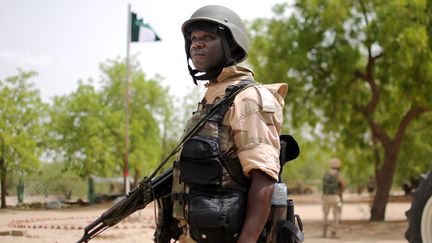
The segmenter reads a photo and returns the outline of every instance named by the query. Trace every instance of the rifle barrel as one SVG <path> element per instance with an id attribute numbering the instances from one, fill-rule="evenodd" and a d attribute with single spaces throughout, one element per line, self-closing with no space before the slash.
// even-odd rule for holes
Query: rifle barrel
<path id="1" fill-rule="evenodd" d="M 134 212 L 144 208 L 151 202 L 156 199 L 166 196 L 171 192 L 173 169 L 171 168 L 164 172 L 159 176 L 150 181 L 146 178 L 141 181 L 138 187 L 133 190 L 124 198 L 113 206 L 102 213 L 100 217 L 85 227 L 83 237 L 76 243 L 82 243 L 87 242 L 108 228 L 113 226 Z"/>

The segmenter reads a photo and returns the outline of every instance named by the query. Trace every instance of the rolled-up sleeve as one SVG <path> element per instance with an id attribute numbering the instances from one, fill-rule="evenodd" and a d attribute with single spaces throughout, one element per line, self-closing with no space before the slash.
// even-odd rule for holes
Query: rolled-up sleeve
<path id="1" fill-rule="evenodd" d="M 230 112 L 229 118 L 235 144 L 237 148 L 237 153 L 245 175 L 249 177 L 251 171 L 256 169 L 265 173 L 276 180 L 278 179 L 278 174 L 280 170 L 279 157 L 280 144 L 279 137 L 282 125 L 282 119 L 283 97 L 278 99 L 265 87 L 260 85 L 246 90 L 240 93 L 236 98 Z"/>

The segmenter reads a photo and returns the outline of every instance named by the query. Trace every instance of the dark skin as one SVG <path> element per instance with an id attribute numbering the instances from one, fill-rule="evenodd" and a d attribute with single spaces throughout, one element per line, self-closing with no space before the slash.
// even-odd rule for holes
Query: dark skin
<path id="1" fill-rule="evenodd" d="M 237 242 L 240 243 L 256 243 L 260 234 L 263 229 L 269 215 L 271 207 L 271 200 L 274 188 L 275 180 L 260 170 L 253 170 L 250 172 L 251 184 L 249 190 L 247 202 L 247 208 L 245 220 L 240 236 Z M 198 31 L 192 31 L 190 36 L 191 40 L 191 45 L 189 49 L 190 55 L 195 68 L 200 71 L 204 72 L 208 71 L 222 63 L 225 59 L 222 42 L 220 36 L 214 33 L 196 30 Z"/>
<path id="2" fill-rule="evenodd" d="M 253 170 L 251 173 L 251 185 L 249 189 L 247 204 L 247 209 L 245 221 L 239 238 L 237 242 L 240 243 L 256 243 L 260 234 L 263 229 L 269 215 L 271 207 L 271 200 L 275 184 L 275 180 L 263 172 L 259 170 Z"/>
<path id="3" fill-rule="evenodd" d="M 189 48 L 191 58 L 195 68 L 201 72 L 205 72 L 215 67 L 224 61 L 224 54 L 221 40 L 220 36 L 214 33 L 207 32 L 203 31 L 193 31 L 190 36 L 191 40 L 190 50 Z"/>

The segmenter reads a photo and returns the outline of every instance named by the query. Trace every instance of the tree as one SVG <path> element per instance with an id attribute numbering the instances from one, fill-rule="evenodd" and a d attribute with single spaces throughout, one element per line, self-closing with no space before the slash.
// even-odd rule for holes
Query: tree
<path id="1" fill-rule="evenodd" d="M 147 79 L 146 76 L 139 67 L 139 63 L 133 58 L 130 62 L 131 68 L 131 84 L 129 132 L 130 140 L 129 155 L 130 167 L 135 173 L 135 181 L 140 178 L 143 172 L 148 172 L 153 170 L 163 156 L 163 142 L 167 139 L 165 134 L 171 124 L 166 121 L 172 119 L 172 104 L 170 99 L 168 90 L 159 85 L 161 77 L 158 76 L 153 79 Z M 101 69 L 105 76 L 101 81 L 102 87 L 101 92 L 103 105 L 109 107 L 116 119 L 109 120 L 110 124 L 108 126 L 112 135 L 123 139 L 122 143 L 116 142 L 117 150 L 124 150 L 124 125 L 125 121 L 124 114 L 124 107 L 126 67 L 125 63 L 118 59 L 108 61 L 107 64 L 102 64 Z"/>
<path id="2" fill-rule="evenodd" d="M 410 181 L 412 179 L 414 179 L 432 168 L 431 164 L 432 152 L 432 113 L 428 113 L 423 116 L 423 122 L 415 121 L 410 125 L 411 132 L 404 137 L 401 149 L 401 153 L 398 159 L 401 162 L 398 164 L 397 173 L 395 178 L 399 186 Z"/>
<path id="3" fill-rule="evenodd" d="M 419 0 L 410 1 L 382 0 L 378 1 L 366 0 L 355 1 L 325 0 L 296 1 L 292 14 L 287 13 L 288 5 L 278 5 L 274 7 L 275 17 L 269 20 L 261 19 L 254 22 L 252 35 L 254 38 L 250 61 L 259 79 L 267 82 L 286 81 L 290 86 L 290 95 L 287 102 L 293 124 L 298 127 L 309 124 L 319 136 L 338 149 L 356 149 L 362 152 L 362 157 L 373 161 L 377 183 L 376 197 L 373 202 L 370 220 L 375 221 L 384 220 L 386 206 L 400 152 L 404 138 L 414 132 L 408 128 L 414 121 L 429 127 L 425 118 L 432 109 L 432 48 L 432 2 Z M 344 161 L 349 161 L 350 157 L 343 157 Z"/>
<path id="4" fill-rule="evenodd" d="M 16 173 L 21 175 L 34 170 L 40 165 L 39 157 L 42 151 L 40 146 L 44 139 L 43 124 L 46 118 L 44 115 L 46 106 L 40 99 L 39 91 L 35 89 L 33 84 L 27 81 L 37 74 L 34 72 L 26 72 L 19 70 L 17 76 L 8 77 L 3 81 L 0 80 L 0 112 L 1 116 L 0 123 L 0 170 L 1 192 L 1 207 L 5 209 L 7 192 L 6 181 L 6 177 Z"/>
<path id="5" fill-rule="evenodd" d="M 82 178 L 94 174 L 104 176 L 119 175 L 123 169 L 125 148 L 125 88 L 126 66 L 121 59 L 107 61 L 100 66 L 102 74 L 99 91 L 95 88 L 91 80 L 87 83 L 81 82 L 77 90 L 68 95 L 55 98 L 51 114 L 53 135 L 57 148 L 57 157 L 66 161 L 67 167 L 76 170 Z M 140 179 L 142 172 L 148 172 L 160 160 L 162 151 L 162 138 L 161 129 L 167 129 L 162 126 L 164 120 L 171 120 L 165 116 L 172 114 L 167 110 L 172 106 L 168 97 L 168 91 L 160 86 L 157 79 L 146 79 L 145 74 L 138 68 L 139 64 L 133 59 L 131 63 L 132 68 L 129 128 L 130 145 L 128 153 L 130 170 L 134 173 L 135 181 Z"/>
<path id="6" fill-rule="evenodd" d="M 51 116 L 50 131 L 52 139 L 51 146 L 55 151 L 56 159 L 65 162 L 66 166 L 75 170 L 80 176 L 85 177 L 93 173 L 97 172 L 101 175 L 106 175 L 116 170 L 116 152 L 113 148 L 114 140 L 105 125 L 105 119 L 109 119 L 109 112 L 107 108 L 103 106 L 100 100 L 100 95 L 91 84 L 85 84 L 81 82 L 76 90 L 68 95 L 53 98 L 53 104 L 50 111 Z"/>

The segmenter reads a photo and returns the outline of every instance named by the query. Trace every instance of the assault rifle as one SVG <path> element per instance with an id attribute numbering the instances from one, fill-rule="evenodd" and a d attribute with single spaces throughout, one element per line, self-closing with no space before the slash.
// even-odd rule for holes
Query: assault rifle
<path id="1" fill-rule="evenodd" d="M 134 212 L 143 209 L 150 203 L 155 200 L 160 200 L 159 203 L 162 203 L 166 198 L 170 196 L 172 184 L 173 169 L 172 167 L 153 179 L 145 178 L 139 183 L 138 187 L 128 193 L 125 198 L 124 198 L 106 211 L 96 220 L 84 228 L 84 236 L 76 243 L 82 243 L 87 242 L 108 228 L 113 226 Z"/>

